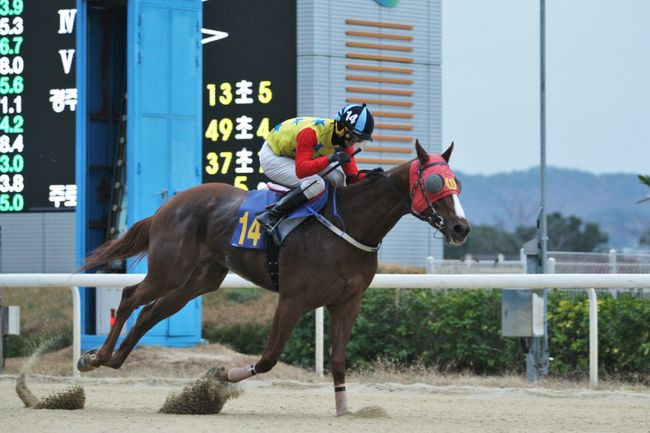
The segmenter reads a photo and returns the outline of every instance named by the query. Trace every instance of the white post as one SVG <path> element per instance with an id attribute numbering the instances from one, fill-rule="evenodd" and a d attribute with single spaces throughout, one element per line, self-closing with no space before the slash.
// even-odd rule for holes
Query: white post
<path id="1" fill-rule="evenodd" d="M 323 351 L 324 341 L 323 311 L 323 307 L 319 307 L 316 309 L 315 320 L 315 371 L 318 376 L 323 378 Z"/>
<path id="2" fill-rule="evenodd" d="M 610 249 L 608 254 L 609 268 L 609 273 L 616 274 L 617 272 L 617 254 L 615 249 Z"/>
<path id="3" fill-rule="evenodd" d="M 520 261 L 522 268 L 522 273 L 525 274 L 527 273 L 527 262 L 526 255 L 524 249 L 525 248 L 520 248 Z"/>
<path id="4" fill-rule="evenodd" d="M 552 257 L 551 257 L 547 259 L 547 273 L 552 274 L 556 273 L 555 272 L 556 259 Z"/>
<path id="5" fill-rule="evenodd" d="M 426 273 L 429 274 L 434 274 L 435 272 L 435 268 L 434 257 L 432 256 L 428 256 L 426 259 Z"/>
<path id="6" fill-rule="evenodd" d="M 587 289 L 589 298 L 589 370 L 590 384 L 594 386 L 598 385 L 598 312 L 597 297 L 595 289 L 591 288 L 592 289 Z"/>
<path id="7" fill-rule="evenodd" d="M 616 274 L 618 270 L 617 265 L 617 253 L 615 249 L 610 249 L 608 253 L 609 271 L 610 274 Z M 613 298 L 618 298 L 619 289 L 610 289 L 609 292 L 615 297 Z"/>
<path id="8" fill-rule="evenodd" d="M 81 313 L 80 302 L 80 296 L 78 287 L 71 287 L 73 299 L 73 348 L 72 352 L 73 364 L 72 375 L 75 379 L 80 377 L 80 373 L 77 368 L 77 361 L 81 355 L 80 341 L 81 337 L 81 328 L 80 317 Z"/>

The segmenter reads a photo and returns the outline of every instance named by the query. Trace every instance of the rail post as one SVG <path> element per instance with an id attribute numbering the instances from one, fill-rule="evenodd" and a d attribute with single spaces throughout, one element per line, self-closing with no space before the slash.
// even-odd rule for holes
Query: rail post
<path id="1" fill-rule="evenodd" d="M 434 257 L 432 256 L 428 256 L 426 259 L 426 273 L 429 274 L 434 274 L 435 272 L 435 264 Z"/>
<path id="2" fill-rule="evenodd" d="M 589 372 L 590 384 L 595 387 L 598 383 L 598 312 L 597 295 L 594 288 L 587 289 L 589 300 Z"/>
<path id="3" fill-rule="evenodd" d="M 77 361 L 81 355 L 81 316 L 80 295 L 78 287 L 71 287 L 71 289 L 73 300 L 73 345 L 72 376 L 76 378 L 80 378 L 80 373 L 77 367 Z"/>
<path id="4" fill-rule="evenodd" d="M 324 320 L 323 307 L 317 307 L 315 314 L 315 372 L 319 377 L 323 377 L 324 371 L 324 358 L 323 354 L 324 350 Z"/>

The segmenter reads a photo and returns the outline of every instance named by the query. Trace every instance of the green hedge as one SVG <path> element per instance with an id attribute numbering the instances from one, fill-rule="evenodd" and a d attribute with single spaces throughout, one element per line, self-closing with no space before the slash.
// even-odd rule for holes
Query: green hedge
<path id="1" fill-rule="evenodd" d="M 245 323 L 222 327 L 204 326 L 202 332 L 204 338 L 213 343 L 216 342 L 228 345 L 238 352 L 248 354 L 259 354 L 263 351 L 267 336 L 270 330 L 270 324 L 266 325 L 260 325 L 253 323 Z"/>
<path id="2" fill-rule="evenodd" d="M 369 290 L 365 296 L 361 313 L 353 329 L 347 352 L 347 365 L 353 368 L 362 367 L 381 359 L 403 364 L 421 363 L 455 371 L 468 370 L 483 374 L 519 370 L 523 355 L 518 340 L 500 337 L 501 300 L 499 291 L 456 291 L 452 292 L 420 290 Z M 287 345 L 282 360 L 304 366 L 312 366 L 314 357 L 314 319 L 313 313 L 302 319 Z M 326 352 L 330 342 L 326 340 Z M 325 326 L 327 331 L 327 314 Z"/>
<path id="3" fill-rule="evenodd" d="M 520 339 L 501 337 L 501 290 L 460 290 L 454 291 L 402 290 L 369 290 L 365 295 L 361 313 L 353 329 L 353 335 L 348 345 L 347 360 L 348 367 L 364 367 L 378 360 L 392 361 L 406 365 L 419 363 L 449 371 L 468 371 L 479 374 L 522 372 L 525 368 L 525 355 Z M 650 299 L 626 295 L 615 298 L 602 291 L 599 295 L 599 365 L 601 373 L 621 379 L 646 381 L 650 371 Z M 550 374 L 555 376 L 582 377 L 588 375 L 588 300 L 583 291 L 570 292 L 550 290 L 548 296 L 550 354 L 555 360 L 551 363 Z M 285 362 L 312 368 L 314 360 L 314 314 L 310 313 L 301 320 L 288 343 L 282 357 Z M 246 339 L 249 347 L 253 332 L 230 332 L 234 342 Z M 263 347 L 268 326 L 256 334 L 258 347 Z M 328 331 L 328 313 L 325 313 L 325 335 Z M 325 351 L 329 353 L 329 338 L 325 339 Z M 235 344 L 236 349 L 244 346 L 241 342 Z"/>
<path id="4" fill-rule="evenodd" d="M 602 373 L 622 379 L 647 381 L 650 370 L 650 299 L 637 297 L 633 295 L 623 294 L 616 298 L 607 293 L 598 293 L 599 353 L 599 369 Z M 549 333 L 551 354 L 555 359 L 551 364 L 551 372 L 563 375 L 588 375 L 588 357 L 589 349 L 588 342 L 589 304 L 586 294 L 580 293 L 573 296 L 565 292 L 551 291 L 549 298 Z"/>

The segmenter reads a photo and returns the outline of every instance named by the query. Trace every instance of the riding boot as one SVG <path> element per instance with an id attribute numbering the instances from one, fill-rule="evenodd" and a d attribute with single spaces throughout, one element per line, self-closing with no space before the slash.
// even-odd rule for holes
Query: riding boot
<path id="1" fill-rule="evenodd" d="M 305 203 L 309 200 L 300 187 L 296 187 L 284 196 L 269 209 L 256 217 L 258 221 L 274 238 L 277 244 L 280 244 L 278 235 L 276 232 L 276 228 L 281 219 L 299 206 Z"/>

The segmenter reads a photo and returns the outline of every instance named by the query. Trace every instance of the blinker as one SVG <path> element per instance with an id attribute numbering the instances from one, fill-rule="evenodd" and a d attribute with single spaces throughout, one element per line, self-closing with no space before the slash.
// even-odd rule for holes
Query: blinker
<path id="1" fill-rule="evenodd" d="M 425 190 L 430 194 L 436 194 L 443 190 L 444 185 L 444 181 L 442 176 L 438 174 L 432 174 L 427 177 L 424 182 Z"/>

